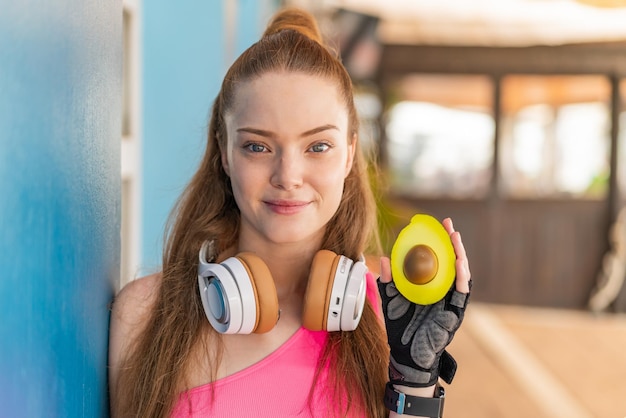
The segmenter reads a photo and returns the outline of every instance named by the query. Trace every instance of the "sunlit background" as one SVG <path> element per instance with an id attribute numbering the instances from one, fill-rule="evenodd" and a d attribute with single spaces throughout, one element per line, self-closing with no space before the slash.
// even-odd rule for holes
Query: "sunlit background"
<path id="1" fill-rule="evenodd" d="M 383 169 L 383 234 L 389 247 L 395 233 L 414 211 L 428 211 L 439 217 L 451 216 L 474 237 L 481 228 L 484 238 L 467 244 L 471 251 L 481 247 L 491 254 L 500 250 L 503 237 L 523 234 L 513 254 L 493 255 L 506 263 L 529 256 L 532 266 L 543 262 L 527 252 L 538 245 L 558 267 L 543 275 L 557 274 L 555 284 L 544 276 L 545 285 L 553 288 L 571 274 L 565 259 L 551 254 L 587 250 L 573 282 L 577 288 L 568 300 L 542 298 L 544 291 L 520 297 L 503 295 L 496 285 L 476 288 L 478 295 L 492 301 L 581 308 L 588 303 L 604 253 L 610 250 L 608 232 L 624 203 L 626 168 L 617 162 L 626 159 L 624 116 L 626 11 L 619 2 L 558 0 L 454 1 L 360 1 L 222 1 L 220 27 L 209 29 L 222 40 L 211 45 L 198 38 L 187 42 L 198 47 L 214 48 L 219 69 L 204 55 L 187 56 L 193 46 L 174 46 L 193 34 L 193 25 L 158 27 L 163 19 L 184 20 L 184 9 L 173 16 L 136 0 L 127 0 L 124 15 L 125 84 L 122 153 L 123 191 L 122 285 L 132 277 L 159 269 L 162 244 L 162 227 L 173 202 L 193 170 L 203 146 L 204 124 L 220 77 L 234 57 L 257 38 L 273 11 L 284 4 L 306 8 L 316 15 L 327 38 L 338 49 L 355 82 L 357 104 L 362 120 L 361 140 Z M 540 235 L 548 228 L 567 241 L 568 230 L 584 218 L 587 222 L 562 252 Z M 475 268 L 488 282 L 511 268 L 493 269 L 493 258 L 476 256 Z M 180 86 L 210 67 L 202 88 L 191 94 L 173 88 L 179 80 Z M 618 310 L 626 309 L 626 296 L 615 295 L 608 305 L 618 300 Z M 537 276 L 537 268 L 512 279 L 518 285 L 524 275 Z M 165 157 L 174 170 L 164 170 L 160 161 Z"/>
<path id="2" fill-rule="evenodd" d="M 283 4 L 306 8 L 318 16 L 323 32 L 339 52 L 355 83 L 356 101 L 362 121 L 361 141 L 372 160 L 381 166 L 381 176 L 377 177 L 383 238 L 387 249 L 413 213 L 426 212 L 440 218 L 452 216 L 463 237 L 470 256 L 475 283 L 468 320 L 450 348 L 462 365 L 456 382 L 450 387 L 446 417 L 596 417 L 625 416 L 626 364 L 620 351 L 626 346 L 626 326 L 621 312 L 626 311 L 626 294 L 622 286 L 626 272 L 626 232 L 624 208 L 626 187 L 626 9 L 621 2 L 552 0 L 461 1 L 395 0 L 262 1 L 255 30 L 236 24 L 236 15 L 250 5 L 245 1 L 223 1 L 226 64 L 258 36 L 271 12 Z M 163 214 L 149 222 L 143 219 L 139 254 L 122 277 L 122 282 L 138 272 L 157 268 L 159 246 L 155 244 Z M 153 205 L 148 188 L 163 191 L 162 185 L 146 183 L 147 170 L 143 170 L 143 214 Z M 149 148 L 153 140 L 146 133 L 139 140 Z"/>
<path id="3" fill-rule="evenodd" d="M 626 291 L 623 285 L 626 267 L 626 3 L 615 1 L 525 0 L 479 1 L 379 0 L 286 1 L 223 1 L 223 40 L 219 54 L 224 58 L 222 72 L 242 50 L 258 37 L 273 10 L 284 5 L 303 7 L 315 14 L 327 39 L 339 52 L 354 81 L 357 107 L 361 118 L 361 142 L 381 171 L 375 178 L 380 204 L 381 231 L 387 251 L 412 214 L 425 211 L 441 219 L 450 215 L 465 239 L 474 278 L 473 299 L 466 322 L 450 348 L 461 364 L 456 381 L 450 386 L 446 410 L 447 417 L 626 417 L 626 357 L 621 353 L 626 345 Z M 152 99 L 128 108 L 128 113 L 144 114 L 143 131 L 134 140 L 153 151 L 128 167 L 144 165 L 140 175 L 127 177 L 127 191 L 135 177 L 143 193 L 126 196 L 143 208 L 134 222 L 125 222 L 128 254 L 123 267 L 120 285 L 135 276 L 158 269 L 161 234 L 169 202 L 173 202 L 204 146 L 199 106 L 203 92 L 189 111 L 195 112 L 191 131 L 187 125 L 186 151 L 175 148 L 176 139 L 163 134 L 168 115 L 157 112 Z M 143 98 L 160 97 L 162 107 L 176 113 L 179 96 L 155 95 L 167 77 L 151 79 L 166 66 L 167 54 L 150 45 L 161 30 L 149 18 L 159 8 L 143 2 L 145 24 L 144 39 L 149 58 L 143 60 Z M 163 168 L 178 159 L 181 170 L 175 172 Z M 240 25 L 242 15 L 248 16 L 248 25 Z M 139 221 L 142 232 L 132 231 Z"/>

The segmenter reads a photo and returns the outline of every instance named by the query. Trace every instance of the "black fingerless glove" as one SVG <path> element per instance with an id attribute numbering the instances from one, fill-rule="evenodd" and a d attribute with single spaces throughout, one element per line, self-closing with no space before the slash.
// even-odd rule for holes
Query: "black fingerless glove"
<path id="1" fill-rule="evenodd" d="M 452 340 L 456 330 L 460 327 L 469 298 L 469 294 L 460 293 L 453 287 L 442 300 L 434 304 L 425 306 L 415 304 L 406 299 L 398 290 L 393 282 L 385 283 L 378 282 L 379 292 L 381 296 L 390 352 L 389 378 L 391 383 L 413 387 L 425 387 L 434 385 L 440 376 L 446 383 L 451 383 L 456 371 L 456 362 L 445 349 Z"/>

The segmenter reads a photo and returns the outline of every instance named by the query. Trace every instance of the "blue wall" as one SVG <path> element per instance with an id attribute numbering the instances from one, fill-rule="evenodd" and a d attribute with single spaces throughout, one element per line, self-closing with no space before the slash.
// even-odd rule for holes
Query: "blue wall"
<path id="1" fill-rule="evenodd" d="M 57 0 L 53 2 L 3 2 L 0 18 L 0 214 L 0 383 L 0 417 L 94 417 L 107 415 L 106 364 L 108 325 L 108 307 L 119 272 L 121 85 L 121 23 L 122 9 L 121 0 Z"/>
<path id="2" fill-rule="evenodd" d="M 235 52 L 230 54 L 225 48 L 224 1 L 183 0 L 175 2 L 160 0 L 142 2 L 143 12 L 143 78 L 142 199 L 142 252 L 139 275 L 155 271 L 160 268 L 164 227 L 170 210 L 197 167 L 205 147 L 206 129 L 212 103 L 219 89 L 225 71 L 231 63 L 225 61 L 227 56 L 236 56 L 258 39 L 276 5 L 276 1 L 241 0 L 237 2 Z"/>
<path id="3" fill-rule="evenodd" d="M 221 1 L 176 1 L 153 0 L 143 2 L 143 121 L 142 166 L 142 248 L 143 256 L 140 264 L 144 272 L 154 271 L 159 267 L 165 221 L 173 204 L 193 172 L 201 156 L 206 121 L 212 98 L 219 87 L 219 78 L 221 74 L 222 40 L 222 18 Z"/>

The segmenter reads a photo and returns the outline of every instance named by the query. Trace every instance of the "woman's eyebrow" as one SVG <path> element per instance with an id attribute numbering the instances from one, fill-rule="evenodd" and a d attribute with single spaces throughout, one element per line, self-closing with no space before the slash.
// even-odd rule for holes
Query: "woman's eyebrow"
<path id="1" fill-rule="evenodd" d="M 248 127 L 237 128 L 237 132 L 244 132 L 249 133 L 260 136 L 270 138 L 276 136 L 273 132 L 266 130 L 256 128 Z M 305 137 L 309 136 L 328 130 L 339 130 L 339 128 L 332 124 L 327 124 L 308 130 L 299 135 L 301 137 Z"/>
<path id="2" fill-rule="evenodd" d="M 275 135 L 270 131 L 265 130 L 249 127 L 243 127 L 237 129 L 236 132 L 244 132 L 249 133 L 260 136 L 267 137 L 272 137 Z"/>
<path id="3" fill-rule="evenodd" d="M 305 132 L 300 135 L 301 137 L 305 137 L 310 136 L 323 131 L 335 129 L 333 130 L 338 130 L 340 129 L 336 126 L 331 124 L 327 124 L 312 129 Z"/>

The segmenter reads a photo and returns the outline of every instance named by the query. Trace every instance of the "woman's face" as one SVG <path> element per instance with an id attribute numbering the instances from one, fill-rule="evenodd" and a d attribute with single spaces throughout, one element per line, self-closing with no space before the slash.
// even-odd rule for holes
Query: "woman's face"
<path id="1" fill-rule="evenodd" d="M 324 78 L 300 73 L 269 72 L 256 79 L 240 84 L 237 88 L 233 108 L 226 113 L 227 147 L 222 156 L 223 167 L 230 178 L 235 199 L 241 212 L 241 238 L 247 242 L 269 242 L 278 244 L 304 242 L 320 245 L 327 224 L 338 208 L 343 193 L 344 181 L 352 166 L 356 141 L 348 141 L 348 113 L 335 84 Z"/>

